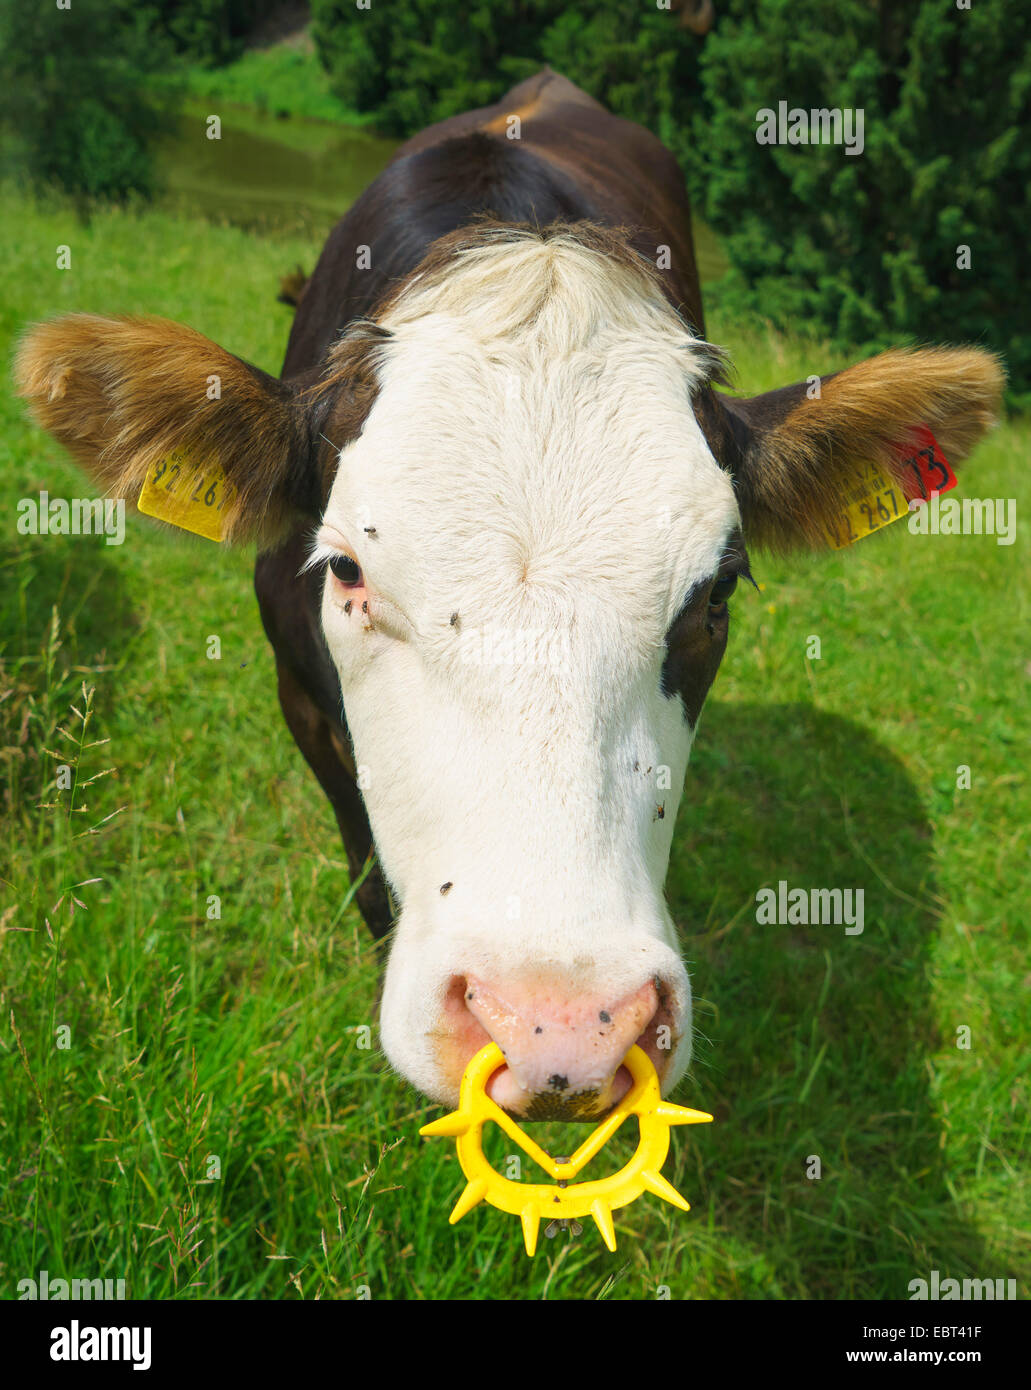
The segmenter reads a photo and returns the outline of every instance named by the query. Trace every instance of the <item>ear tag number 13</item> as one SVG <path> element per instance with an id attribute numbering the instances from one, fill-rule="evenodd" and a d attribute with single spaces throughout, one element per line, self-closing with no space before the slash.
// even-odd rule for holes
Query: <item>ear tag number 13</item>
<path id="1" fill-rule="evenodd" d="M 893 470 L 889 471 L 872 462 L 867 465 L 852 487 L 842 494 L 843 508 L 834 526 L 827 531 L 831 546 L 836 549 L 844 548 L 908 515 L 911 502 L 921 497 L 926 502 L 933 493 L 947 491 L 956 485 L 956 477 L 927 426 L 919 426 L 912 431 L 911 442 L 896 449 L 898 460 Z"/>

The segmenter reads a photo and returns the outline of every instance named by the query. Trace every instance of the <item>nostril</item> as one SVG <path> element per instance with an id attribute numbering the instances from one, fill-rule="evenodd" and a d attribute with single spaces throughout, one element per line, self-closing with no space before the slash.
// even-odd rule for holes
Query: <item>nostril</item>
<path id="1" fill-rule="evenodd" d="M 635 1041 L 649 1057 L 661 1079 L 671 1058 L 679 1043 L 681 1034 L 673 989 L 657 977 L 654 982 L 656 994 L 656 1007 Z"/>
<path id="2" fill-rule="evenodd" d="M 488 1093 L 508 1110 L 531 1115 L 536 1110 L 535 1099 L 569 1105 L 585 1115 L 614 1103 L 631 1079 L 621 1064 L 629 1050 L 653 1026 L 661 1008 L 658 991 L 652 980 L 616 998 L 603 998 L 538 975 L 510 982 L 488 982 L 470 975 L 454 983 L 454 1002 L 478 1025 L 477 1034 L 500 1045 L 507 1064 L 495 1074 Z M 657 1047 L 648 1048 L 655 1057 Z"/>
<path id="3" fill-rule="evenodd" d="M 493 1038 L 470 1007 L 476 993 L 464 976 L 453 976 L 445 991 L 443 1009 L 444 1019 L 447 1031 L 462 1051 L 466 1062 Z"/>
<path id="4" fill-rule="evenodd" d="M 498 1044 L 504 1059 L 488 1082 L 486 1093 L 512 1115 L 524 1119 L 596 1119 L 616 1104 L 633 1082 L 623 1060 L 635 1042 L 645 1050 L 663 1081 L 676 1054 L 681 1024 L 680 988 L 676 982 L 657 975 L 634 987 L 604 986 L 604 974 L 618 979 L 626 967 L 621 960 L 604 972 L 595 966 L 595 980 L 535 970 L 500 979 L 458 972 L 447 978 L 434 1032 L 435 1052 L 457 1094 L 466 1065 L 489 1041 Z"/>

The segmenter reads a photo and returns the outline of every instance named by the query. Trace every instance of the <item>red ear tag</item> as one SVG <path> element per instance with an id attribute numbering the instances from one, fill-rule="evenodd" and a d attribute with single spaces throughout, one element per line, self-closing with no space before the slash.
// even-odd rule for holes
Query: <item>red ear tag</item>
<path id="1" fill-rule="evenodd" d="M 844 548 L 908 515 L 910 503 L 916 498 L 927 502 L 933 493 L 946 491 L 956 485 L 956 478 L 929 429 L 922 425 L 912 428 L 908 442 L 894 446 L 897 460 L 891 469 L 871 462 L 862 465 L 849 485 L 841 493 L 841 512 L 834 522 L 825 528 L 829 544 L 836 549 Z"/>
<path id="2" fill-rule="evenodd" d="M 898 449 L 902 483 L 907 499 L 921 498 L 927 502 L 933 492 L 943 493 L 956 486 L 957 479 L 930 430 L 921 424 L 912 431 L 913 443 Z"/>

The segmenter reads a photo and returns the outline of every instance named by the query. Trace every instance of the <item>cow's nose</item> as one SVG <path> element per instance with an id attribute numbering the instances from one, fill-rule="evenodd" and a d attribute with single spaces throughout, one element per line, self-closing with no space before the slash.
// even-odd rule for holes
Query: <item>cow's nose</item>
<path id="1" fill-rule="evenodd" d="M 653 980 L 621 998 L 571 992 L 557 985 L 489 982 L 466 977 L 465 1007 L 503 1051 L 507 1065 L 493 1075 L 487 1092 L 503 1109 L 527 1118 L 590 1118 L 610 1108 L 624 1095 L 632 1082 L 628 1071 L 620 1065 L 632 1045 L 639 1039 L 660 1006 Z"/>

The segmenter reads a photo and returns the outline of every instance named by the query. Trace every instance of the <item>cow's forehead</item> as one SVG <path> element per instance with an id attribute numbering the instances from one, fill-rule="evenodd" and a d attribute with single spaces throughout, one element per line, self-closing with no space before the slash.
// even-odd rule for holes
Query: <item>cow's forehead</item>
<path id="1" fill-rule="evenodd" d="M 689 587 L 714 572 L 739 517 L 731 480 L 715 463 L 696 420 L 690 397 L 706 373 L 705 346 L 692 337 L 647 280 L 568 247 L 557 271 L 539 243 L 498 248 L 489 264 L 458 265 L 451 282 L 413 290 L 382 323 L 390 334 L 377 352 L 378 393 L 360 436 L 343 451 L 326 517 L 360 553 L 370 579 L 415 618 L 440 603 L 468 602 L 516 621 L 524 610 L 608 602 L 619 620 L 662 633 Z"/>

